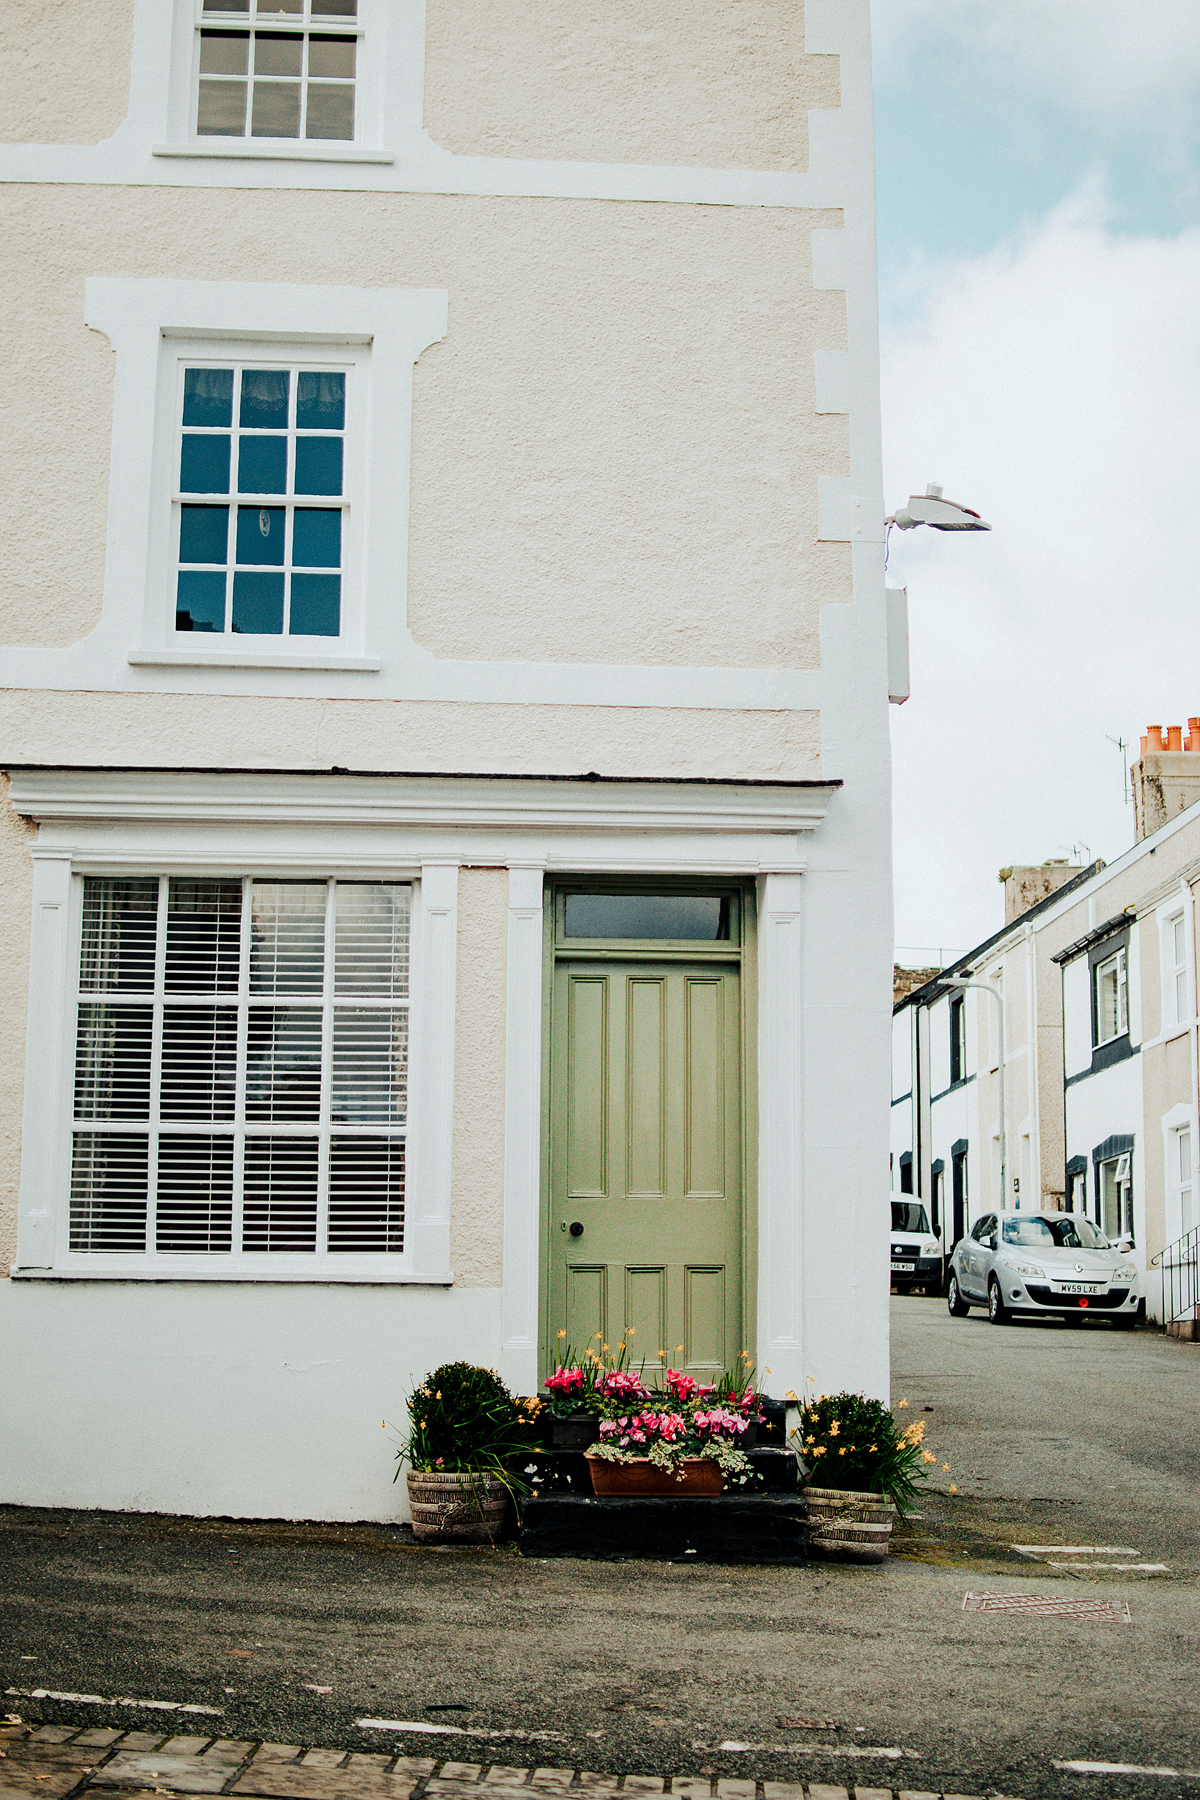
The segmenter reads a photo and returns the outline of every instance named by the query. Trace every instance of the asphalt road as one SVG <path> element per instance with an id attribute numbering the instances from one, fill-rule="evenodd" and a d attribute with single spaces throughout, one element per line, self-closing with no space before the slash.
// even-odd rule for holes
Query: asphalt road
<path id="1" fill-rule="evenodd" d="M 703 1773 L 1028 1797 L 1200 1794 L 1200 1779 L 1068 1773 L 1054 1764 L 1075 1759 L 1199 1770 L 1200 1348 L 1142 1333 L 950 1321 L 940 1301 L 893 1299 L 894 1396 L 925 1418 L 946 1493 L 931 1492 L 887 1567 L 775 1569 L 524 1561 L 509 1551 L 420 1551 L 396 1528 L 295 1526 L 0 1509 L 0 1678 L 10 1707 L 43 1721 L 163 1725 L 165 1715 L 116 1701 L 174 1700 L 215 1709 L 163 1727 L 330 1746 L 660 1774 Z M 963 1611 L 966 1594 L 984 1592 L 1129 1602 L 1131 1624 Z M 1039 1567 L 1012 1544 L 1114 1545 L 1131 1554 L 1056 1560 L 1164 1562 L 1165 1574 Z M 362 1718 L 443 1723 L 462 1735 L 437 1737 L 361 1727 Z M 26 1698 L 33 1688 L 102 1697 L 108 1705 Z"/>

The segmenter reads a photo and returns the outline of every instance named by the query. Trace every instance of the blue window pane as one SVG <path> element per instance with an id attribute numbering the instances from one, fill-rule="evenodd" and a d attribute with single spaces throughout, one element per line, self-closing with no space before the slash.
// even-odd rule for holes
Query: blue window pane
<path id="1" fill-rule="evenodd" d="M 181 563 L 225 564 L 227 557 L 229 507 L 185 506 L 181 508 L 179 559 Z"/>
<path id="2" fill-rule="evenodd" d="M 240 409 L 240 423 L 242 427 L 269 429 L 286 429 L 288 422 L 288 402 L 290 373 L 285 370 L 244 370 L 242 374 Z"/>
<path id="3" fill-rule="evenodd" d="M 298 437 L 296 443 L 295 493 L 300 494 L 323 495 L 340 495 L 342 491 L 342 469 L 343 441 L 339 438 Z"/>
<path id="4" fill-rule="evenodd" d="M 176 626 L 177 631 L 224 632 L 226 580 L 224 571 L 181 571 L 178 576 Z"/>
<path id="5" fill-rule="evenodd" d="M 283 437 L 242 437 L 239 442 L 238 487 L 240 493 L 281 494 L 286 492 L 287 454 L 287 439 Z"/>
<path id="6" fill-rule="evenodd" d="M 225 369 L 186 369 L 182 423 L 187 426 L 229 427 L 232 422 L 232 397 L 233 371 Z"/>
<path id="7" fill-rule="evenodd" d="M 230 438 L 222 435 L 200 436 L 184 434 L 182 441 L 180 476 L 180 491 L 190 493 L 229 493 Z"/>
<path id="8" fill-rule="evenodd" d="M 234 632 L 248 634 L 282 634 L 283 624 L 284 577 L 282 573 L 239 572 L 234 576 L 232 628 Z"/>
<path id="9" fill-rule="evenodd" d="M 297 428 L 342 430 L 344 426 L 345 377 L 343 373 L 305 371 L 298 374 L 297 389 Z"/>
<path id="10" fill-rule="evenodd" d="M 242 506 L 238 508 L 236 550 L 237 564 L 283 565 L 286 512 L 284 508 L 259 508 Z"/>
<path id="11" fill-rule="evenodd" d="M 337 637 L 340 630 L 340 576 L 293 574 L 291 589 L 290 634 Z"/>
<path id="12" fill-rule="evenodd" d="M 338 510 L 297 508 L 294 513 L 292 566 L 316 568 L 339 568 L 341 514 Z"/>

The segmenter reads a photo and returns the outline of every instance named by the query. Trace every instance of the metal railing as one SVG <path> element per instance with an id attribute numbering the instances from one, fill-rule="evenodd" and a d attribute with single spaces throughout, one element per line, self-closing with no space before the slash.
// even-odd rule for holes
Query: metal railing
<path id="1" fill-rule="evenodd" d="M 1159 1265 L 1162 1285 L 1162 1321 L 1164 1325 L 1195 1316 L 1200 1305 L 1200 1227 L 1196 1227 L 1151 1259 L 1151 1266 Z"/>

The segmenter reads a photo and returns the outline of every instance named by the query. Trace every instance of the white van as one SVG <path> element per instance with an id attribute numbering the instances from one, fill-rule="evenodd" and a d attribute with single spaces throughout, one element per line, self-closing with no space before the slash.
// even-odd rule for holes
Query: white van
<path id="1" fill-rule="evenodd" d="M 898 1293 L 907 1293 L 914 1285 L 923 1287 L 927 1294 L 940 1294 L 943 1286 L 943 1266 L 941 1243 L 931 1230 L 924 1203 L 909 1196 L 898 1197 L 893 1194 L 891 1198 L 891 1230 L 890 1257 L 891 1285 Z"/>

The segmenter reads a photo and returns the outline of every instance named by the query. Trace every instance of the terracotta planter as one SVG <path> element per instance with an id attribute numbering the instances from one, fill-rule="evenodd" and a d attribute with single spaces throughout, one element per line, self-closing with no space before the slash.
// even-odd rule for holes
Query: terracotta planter
<path id="1" fill-rule="evenodd" d="M 817 1487 L 805 1484 L 801 1491 L 808 1504 L 810 1555 L 823 1558 L 875 1563 L 882 1562 L 888 1556 L 892 1527 L 898 1515 L 895 1506 L 879 1494 Z"/>
<path id="2" fill-rule="evenodd" d="M 677 1478 L 677 1472 L 662 1470 L 643 1457 L 627 1463 L 612 1462 L 588 1455 L 586 1459 L 595 1495 L 599 1497 L 655 1497 L 674 1498 L 718 1497 L 723 1489 L 725 1473 L 709 1458 L 684 1458 L 679 1465 L 683 1479 Z"/>
<path id="3" fill-rule="evenodd" d="M 502 1531 L 509 1497 L 507 1491 L 493 1476 L 474 1472 L 421 1471 L 408 1470 L 407 1483 L 414 1535 L 419 1542 L 484 1543 L 494 1542 Z"/>
<path id="4" fill-rule="evenodd" d="M 580 1452 L 585 1451 L 599 1439 L 600 1415 L 582 1413 L 564 1417 L 551 1416 L 551 1445 L 555 1450 Z"/>

